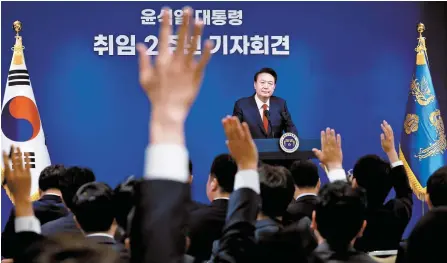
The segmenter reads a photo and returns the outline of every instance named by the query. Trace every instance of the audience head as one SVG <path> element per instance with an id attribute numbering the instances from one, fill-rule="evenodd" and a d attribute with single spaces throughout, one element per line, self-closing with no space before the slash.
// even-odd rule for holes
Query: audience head
<path id="1" fill-rule="evenodd" d="M 392 186 L 390 175 L 391 168 L 390 163 L 385 161 L 376 155 L 367 155 L 360 158 L 356 163 L 353 170 L 353 176 L 352 185 L 355 187 L 359 186 L 365 189 L 367 194 L 368 204 L 368 208 L 373 208 L 382 205 L 390 191 Z"/>
<path id="2" fill-rule="evenodd" d="M 427 182 L 427 189 L 426 200 L 430 208 L 441 206 L 447 206 L 447 166 L 443 166 L 434 172 L 429 178 Z"/>
<path id="3" fill-rule="evenodd" d="M 193 180 L 193 164 L 190 158 L 189 161 L 189 183 L 191 184 Z"/>
<path id="4" fill-rule="evenodd" d="M 135 198 L 135 194 L 136 188 L 140 180 L 136 179 L 132 176 L 127 178 L 124 182 L 118 185 L 114 190 L 113 199 L 114 197 L 115 218 L 119 227 L 121 227 L 126 233 L 127 235 L 131 234 L 129 232 L 130 223 L 133 216 L 133 213 L 136 202 Z"/>
<path id="5" fill-rule="evenodd" d="M 274 218 L 282 216 L 286 210 L 293 198 L 294 190 L 293 179 L 290 173 L 290 171 L 283 167 L 279 166 L 273 166 L 265 164 L 259 168 L 259 174 L 261 195 L 262 203 L 261 210 L 264 215 Z"/>
<path id="6" fill-rule="evenodd" d="M 325 239 L 332 249 L 337 250 L 346 250 L 354 239 L 361 236 L 366 225 L 366 193 L 362 188 L 358 187 L 354 188 L 348 183 L 340 181 L 326 184 L 321 189 L 319 193 L 319 201 L 313 214 L 313 218 L 312 227 L 318 231 L 321 237 Z"/>
<path id="7" fill-rule="evenodd" d="M 257 72 L 254 77 L 254 87 L 257 95 L 261 100 L 263 99 L 267 99 L 272 96 L 276 86 L 277 78 L 277 73 L 271 68 L 263 68 Z"/>
<path id="8" fill-rule="evenodd" d="M 60 190 L 60 182 L 62 178 L 64 175 L 66 168 L 62 165 L 58 164 L 56 165 L 51 165 L 42 170 L 39 177 L 39 183 L 38 181 L 40 191 L 43 192 L 50 190 Z"/>
<path id="9" fill-rule="evenodd" d="M 64 174 L 61 181 L 61 187 L 62 197 L 65 204 L 71 211 L 73 203 L 73 198 L 80 187 L 87 183 L 92 182 L 96 180 L 95 176 L 92 170 L 88 168 L 84 168 L 76 166 L 67 169 Z"/>
<path id="10" fill-rule="evenodd" d="M 320 179 L 318 173 L 318 168 L 312 161 L 308 160 L 299 160 L 294 162 L 290 168 L 290 171 L 294 181 L 294 183 L 298 190 L 303 189 L 319 189 L 320 185 Z"/>
<path id="11" fill-rule="evenodd" d="M 406 258 L 408 263 L 433 262 L 447 262 L 447 255 L 445 252 L 445 244 L 447 244 L 447 207 L 435 207 L 423 216 L 418 222 L 412 231 L 408 239 L 407 254 Z"/>
<path id="12" fill-rule="evenodd" d="M 81 235 L 80 234 L 62 234 L 41 239 L 39 242 L 35 242 L 26 250 L 22 253 L 19 253 L 18 257 L 14 260 L 14 263 L 58 263 L 62 262 L 79 263 L 119 263 L 120 258 L 117 252 L 109 246 L 105 246 L 88 239 Z"/>
<path id="13" fill-rule="evenodd" d="M 229 195 L 233 191 L 234 183 L 235 176 L 237 172 L 237 165 L 233 158 L 228 154 L 221 154 L 216 157 L 213 162 L 211 166 L 210 173 L 206 187 L 208 199 L 212 201 L 216 198 L 223 195 Z"/>
<path id="14" fill-rule="evenodd" d="M 113 197 L 113 190 L 107 185 L 100 182 L 90 182 L 80 187 L 73 199 L 73 203 L 72 212 L 74 213 L 76 221 L 84 233 L 107 232 L 111 229 L 115 216 Z"/>

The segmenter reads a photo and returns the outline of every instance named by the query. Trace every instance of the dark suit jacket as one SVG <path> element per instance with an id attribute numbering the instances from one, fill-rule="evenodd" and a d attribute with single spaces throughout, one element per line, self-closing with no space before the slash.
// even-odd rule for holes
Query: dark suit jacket
<path id="1" fill-rule="evenodd" d="M 205 260 L 209 259 L 211 255 L 213 242 L 221 237 L 223 228 L 225 223 L 225 219 L 227 212 L 228 204 L 228 200 L 224 199 L 216 199 L 208 206 L 200 208 L 190 213 L 189 226 L 189 235 L 191 243 L 187 253 L 188 254 L 194 257 L 198 260 Z"/>
<path id="2" fill-rule="evenodd" d="M 62 217 L 68 214 L 68 211 L 62 201 L 61 197 L 53 195 L 44 195 L 38 200 L 33 203 L 33 208 L 35 216 L 38 218 L 41 224 L 44 224 Z M 1 253 L 3 257 L 8 258 L 12 257 L 13 253 L 12 250 L 16 249 L 10 245 L 14 243 L 11 239 L 15 236 L 15 211 L 16 210 L 12 209 L 9 217 L 1 237 L 2 249 Z"/>
<path id="3" fill-rule="evenodd" d="M 293 222 L 296 222 L 300 220 L 304 217 L 308 217 L 310 220 L 312 217 L 312 213 L 315 209 L 316 205 L 318 201 L 317 196 L 311 195 L 307 195 L 301 197 L 296 200 L 293 200 L 289 205 L 283 219 L 284 224 L 289 224 Z"/>
<path id="4" fill-rule="evenodd" d="M 185 246 L 185 237 L 182 232 L 188 219 L 187 205 L 190 199 L 190 184 L 166 180 L 148 180 L 141 183 L 136 190 L 137 200 L 132 224 L 131 239 L 131 261 L 141 263 L 172 263 L 185 262 L 184 252 Z M 254 226 L 259 200 L 259 196 L 253 191 L 249 189 L 240 189 L 232 193 L 229 205 L 226 222 L 222 232 L 218 254 L 215 262 L 224 263 L 249 262 L 248 256 L 253 246 Z"/>
<path id="5" fill-rule="evenodd" d="M 118 243 L 114 238 L 112 238 L 105 236 L 98 236 L 94 235 L 96 236 L 89 236 L 85 237 L 87 238 L 98 244 L 108 246 L 120 254 L 121 262 L 129 262 L 130 260 L 130 256 L 128 252 L 122 243 Z"/>
<path id="6" fill-rule="evenodd" d="M 67 233 L 82 234 L 81 230 L 77 227 L 76 223 L 73 217 L 73 213 L 70 212 L 69 214 L 56 220 L 47 223 L 43 225 L 41 229 L 42 233 L 42 235 L 46 236 L 50 236 L 61 233 Z"/>
<path id="7" fill-rule="evenodd" d="M 306 262 L 307 257 L 317 246 L 316 240 L 310 228 L 311 222 L 309 218 L 305 218 L 286 227 L 283 227 L 279 221 L 269 218 L 267 219 L 257 220 L 255 224 L 255 239 L 256 245 L 254 254 L 252 256 L 251 262 Z M 219 249 L 219 240 L 216 240 L 213 244 L 213 249 L 212 262 Z"/>
<path id="8" fill-rule="evenodd" d="M 337 252 L 333 251 L 327 243 L 322 243 L 317 247 L 311 255 L 309 259 L 309 263 L 337 263 L 341 262 L 346 263 L 378 263 L 364 252 L 357 251 L 352 248 L 346 251 L 341 252 Z"/>
<path id="9" fill-rule="evenodd" d="M 253 138 L 253 139 L 276 138 L 280 138 L 284 132 L 290 132 L 298 135 L 297 130 L 292 120 L 291 115 L 288 110 L 285 100 L 275 96 L 271 96 L 269 108 L 271 125 L 266 133 L 260 113 L 253 94 L 253 96 L 240 99 L 234 104 L 233 116 L 237 116 L 241 122 L 246 122 L 248 125 Z"/>
<path id="10" fill-rule="evenodd" d="M 404 231 L 412 215 L 412 206 L 413 202 L 412 197 L 412 191 L 410 187 L 404 166 L 401 165 L 393 168 L 390 174 L 396 194 L 395 198 L 389 201 L 383 205 L 375 209 L 368 211 L 367 220 L 367 226 L 362 237 L 357 240 L 354 247 L 358 250 L 368 252 L 378 250 L 393 250 L 398 249 Z"/>

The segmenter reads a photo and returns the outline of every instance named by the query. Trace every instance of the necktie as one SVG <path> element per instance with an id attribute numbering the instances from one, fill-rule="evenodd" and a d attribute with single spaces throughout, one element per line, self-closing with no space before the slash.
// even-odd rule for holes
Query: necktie
<path id="1" fill-rule="evenodd" d="M 268 133 L 268 120 L 265 114 L 264 113 L 263 111 L 263 123 L 265 131 Z M 263 108 L 264 111 L 268 109 L 268 105 L 267 104 L 263 104 L 262 108 Z"/>

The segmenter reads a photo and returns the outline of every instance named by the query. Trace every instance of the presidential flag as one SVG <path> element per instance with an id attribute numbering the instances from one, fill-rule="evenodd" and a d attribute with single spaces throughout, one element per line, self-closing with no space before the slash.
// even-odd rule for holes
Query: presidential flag
<path id="1" fill-rule="evenodd" d="M 1 149 L 7 153 L 10 153 L 11 146 L 20 147 L 22 154 L 29 153 L 30 157 L 31 174 L 32 178 L 31 193 L 32 200 L 38 199 L 39 195 L 38 181 L 40 173 L 43 169 L 50 165 L 50 157 L 45 143 L 45 139 L 41 121 L 31 84 L 29 75 L 24 58 L 24 47 L 22 44 L 22 37 L 17 34 L 5 90 L 2 103 L 1 114 L 1 132 Z M 3 175 L 3 160 L 2 163 L 2 185 L 9 195 L 7 184 Z"/>
<path id="2" fill-rule="evenodd" d="M 445 165 L 447 143 L 445 129 L 432 81 L 430 72 L 426 44 L 422 33 L 425 29 L 423 24 L 418 24 L 418 31 L 419 33 L 418 44 L 416 48 L 416 64 L 411 83 L 407 104 L 404 125 L 401 137 L 399 152 L 399 158 L 403 161 L 409 180 L 412 190 L 419 199 L 423 200 L 425 197 L 427 181 L 431 174 L 441 167 Z"/>

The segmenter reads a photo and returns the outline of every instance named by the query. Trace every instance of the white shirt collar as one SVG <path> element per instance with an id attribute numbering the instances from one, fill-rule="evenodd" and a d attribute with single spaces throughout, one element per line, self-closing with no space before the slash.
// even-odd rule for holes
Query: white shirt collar
<path id="1" fill-rule="evenodd" d="M 258 97 L 255 93 L 255 96 L 254 94 L 255 100 L 259 111 L 265 103 L 266 105 L 267 103 L 268 108 L 270 107 L 269 102 L 270 102 L 270 98 L 268 99 L 266 103 L 262 102 Z"/>
<path id="2" fill-rule="evenodd" d="M 85 236 L 88 237 L 101 236 L 108 237 L 113 239 L 115 238 L 111 235 L 106 233 L 92 233 L 94 234 L 89 234 Z"/>
<path id="3" fill-rule="evenodd" d="M 312 193 L 303 193 L 305 194 L 301 194 L 294 200 L 297 200 L 302 197 L 307 196 L 318 196 L 316 194 Z"/>
<path id="4" fill-rule="evenodd" d="M 217 197 L 219 198 L 215 198 L 213 201 L 221 199 L 229 200 L 229 198 L 227 197 Z"/>

